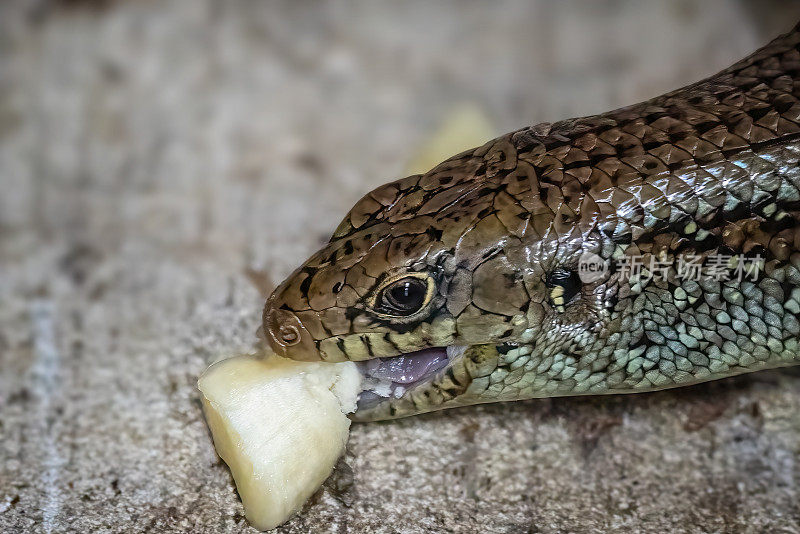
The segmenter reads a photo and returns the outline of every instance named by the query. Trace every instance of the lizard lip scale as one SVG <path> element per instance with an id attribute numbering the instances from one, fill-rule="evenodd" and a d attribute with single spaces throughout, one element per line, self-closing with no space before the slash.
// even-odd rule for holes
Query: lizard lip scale
<path id="1" fill-rule="evenodd" d="M 386 398 L 391 397 L 399 398 L 412 388 L 425 382 L 450 364 L 451 358 L 458 352 L 455 347 L 435 347 L 387 358 L 377 358 L 357 363 L 364 377 L 364 389 L 359 396 L 358 403 L 358 409 L 371 407 Z"/>

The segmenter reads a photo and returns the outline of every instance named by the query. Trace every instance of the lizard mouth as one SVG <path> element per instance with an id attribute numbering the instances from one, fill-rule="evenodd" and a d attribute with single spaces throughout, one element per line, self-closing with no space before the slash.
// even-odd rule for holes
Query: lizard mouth
<path id="1" fill-rule="evenodd" d="M 442 371 L 452 364 L 453 359 L 463 354 L 465 347 L 448 346 L 450 347 L 435 347 L 387 358 L 377 358 L 361 362 L 357 362 L 364 378 L 363 389 L 358 399 L 357 410 L 367 410 L 373 408 L 382 402 L 401 398 L 417 388 L 431 382 Z"/>

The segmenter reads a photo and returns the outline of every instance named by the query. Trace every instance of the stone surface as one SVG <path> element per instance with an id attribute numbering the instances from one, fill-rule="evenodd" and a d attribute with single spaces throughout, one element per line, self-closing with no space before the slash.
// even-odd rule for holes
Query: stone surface
<path id="1" fill-rule="evenodd" d="M 253 347 L 264 292 L 322 243 L 349 206 L 368 189 L 401 175 L 405 165 L 452 107 L 464 101 L 485 111 L 501 133 L 527 124 L 610 109 L 655 95 L 721 69 L 795 23 L 800 6 L 787 2 L 574 2 L 310 3 L 45 1 L 0 3 L 0 532 L 249 532 L 228 471 L 214 453 L 195 389 L 196 377 L 211 360 Z M 785 369 L 680 390 L 641 396 L 547 400 L 469 408 L 388 423 L 354 425 L 347 457 L 303 513 L 281 528 L 282 532 L 763 532 L 800 532 L 800 373 Z"/>

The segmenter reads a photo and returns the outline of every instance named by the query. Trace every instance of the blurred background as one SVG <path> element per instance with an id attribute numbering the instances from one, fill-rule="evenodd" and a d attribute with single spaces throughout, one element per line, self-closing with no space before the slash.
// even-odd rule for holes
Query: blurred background
<path id="1" fill-rule="evenodd" d="M 483 1 L 405 2 L 4 0 L 0 5 L 0 532 L 248 531 L 230 477 L 214 452 L 197 403 L 195 379 L 209 361 L 252 348 L 265 294 L 325 241 L 354 201 L 377 185 L 406 175 L 444 124 L 472 124 L 474 137 L 489 137 L 539 122 L 597 113 L 645 99 L 715 73 L 800 21 L 800 3 L 787 1 Z M 593 532 L 621 528 L 643 531 L 800 532 L 800 376 L 784 371 L 636 398 L 564 399 L 482 407 L 354 428 L 348 455 L 308 510 L 283 528 L 287 532 Z"/>

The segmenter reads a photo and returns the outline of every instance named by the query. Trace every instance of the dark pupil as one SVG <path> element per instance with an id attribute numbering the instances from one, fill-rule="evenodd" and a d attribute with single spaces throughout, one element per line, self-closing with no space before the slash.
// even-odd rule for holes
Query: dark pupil
<path id="1" fill-rule="evenodd" d="M 424 304 L 427 286 L 422 280 L 412 278 L 398 281 L 393 284 L 384 292 L 383 301 L 384 306 L 393 312 L 408 314 L 418 311 Z"/>
<path id="2" fill-rule="evenodd" d="M 564 289 L 564 293 L 563 297 L 565 304 L 573 299 L 578 292 L 581 286 L 581 281 L 577 272 L 563 269 L 558 269 L 552 272 L 551 272 L 548 278 L 548 286 L 552 287 L 556 285 L 561 285 Z"/>

